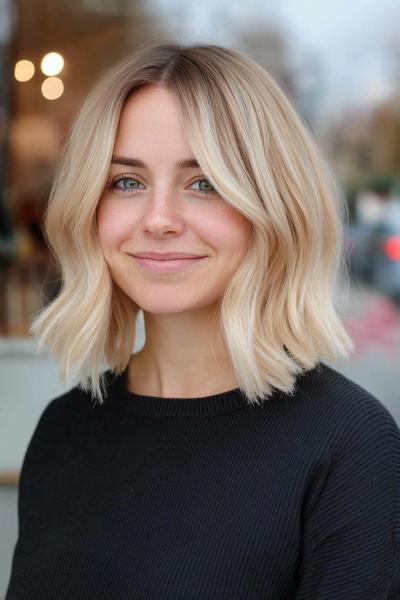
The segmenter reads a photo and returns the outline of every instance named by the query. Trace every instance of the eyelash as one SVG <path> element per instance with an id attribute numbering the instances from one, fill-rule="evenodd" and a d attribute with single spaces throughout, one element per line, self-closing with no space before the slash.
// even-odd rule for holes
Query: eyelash
<path id="1" fill-rule="evenodd" d="M 129 175 L 120 175 L 112 180 L 109 184 L 108 187 L 113 190 L 117 189 L 124 194 L 128 193 L 132 190 L 136 190 L 139 188 L 131 188 L 131 190 L 118 188 L 116 186 L 117 183 L 126 179 L 130 179 L 140 184 L 141 182 L 136 178 Z M 197 192 L 206 195 L 216 193 L 216 190 L 214 189 L 206 191 L 204 190 L 194 190 Z M 202 178 L 192 182 L 191 186 L 192 185 L 202 181 L 206 181 L 211 187 L 211 185 L 206 178 Z"/>

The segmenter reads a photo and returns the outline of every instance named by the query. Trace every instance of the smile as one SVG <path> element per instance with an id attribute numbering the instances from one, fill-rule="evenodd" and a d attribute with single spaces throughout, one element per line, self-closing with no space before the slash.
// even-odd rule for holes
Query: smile
<path id="1" fill-rule="evenodd" d="M 184 270 L 203 260 L 208 257 L 203 257 L 179 259 L 161 260 L 156 260 L 147 258 L 139 257 L 132 257 L 143 269 L 150 272 L 159 273 L 172 273 Z"/>

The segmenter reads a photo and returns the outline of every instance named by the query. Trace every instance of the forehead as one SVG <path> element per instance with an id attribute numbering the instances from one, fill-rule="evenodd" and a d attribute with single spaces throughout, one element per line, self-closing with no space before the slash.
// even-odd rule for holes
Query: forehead
<path id="1" fill-rule="evenodd" d="M 151 84 L 132 93 L 127 100 L 121 111 L 114 147 L 114 154 L 127 154 L 135 152 L 135 156 L 151 151 L 156 153 L 168 151 L 169 155 L 175 149 L 189 157 L 191 153 L 184 126 L 183 117 L 178 97 L 174 92 L 157 84 Z"/>
<path id="2" fill-rule="evenodd" d="M 172 119 L 175 123 L 182 120 L 182 114 L 178 97 L 174 92 L 157 84 L 152 84 L 141 88 L 130 95 L 126 101 L 121 111 L 120 120 L 125 123 L 134 122 L 137 127 L 143 124 L 147 125 L 165 123 Z"/>

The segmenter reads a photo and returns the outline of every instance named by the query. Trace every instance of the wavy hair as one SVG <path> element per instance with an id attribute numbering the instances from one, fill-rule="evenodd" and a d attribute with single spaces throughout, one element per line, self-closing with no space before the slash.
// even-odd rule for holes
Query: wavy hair
<path id="1" fill-rule="evenodd" d="M 180 102 L 186 132 L 194 154 L 204 174 L 222 197 L 244 215 L 252 223 L 251 242 L 244 260 L 229 282 L 220 301 L 216 324 L 225 341 L 240 388 L 252 405 L 270 396 L 274 388 L 293 394 L 297 375 L 315 367 L 321 359 L 348 358 L 354 346 L 336 311 L 333 298 L 339 275 L 348 283 L 348 273 L 343 251 L 343 219 L 347 214 L 341 189 L 322 156 L 312 135 L 275 79 L 250 57 L 232 49 L 214 45 L 185 45 L 167 42 L 148 42 L 109 69 L 91 90 L 73 121 L 58 161 L 44 221 L 44 235 L 61 273 L 61 285 L 58 293 L 33 319 L 30 331 L 38 339 L 38 352 L 46 346 L 58 363 L 61 382 L 77 373 L 80 387 L 100 403 L 104 403 L 105 363 L 117 375 L 128 365 L 137 331 L 137 317 L 140 309 L 112 280 L 100 246 L 97 225 L 96 210 L 107 180 L 120 113 L 129 96 L 144 85 L 157 83 L 175 92 Z"/>

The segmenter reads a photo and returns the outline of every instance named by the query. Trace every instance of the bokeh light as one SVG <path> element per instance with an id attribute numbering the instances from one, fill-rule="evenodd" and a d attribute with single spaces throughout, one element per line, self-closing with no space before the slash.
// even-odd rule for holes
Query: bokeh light
<path id="1" fill-rule="evenodd" d="M 64 60 L 61 54 L 54 52 L 50 52 L 43 57 L 41 63 L 41 69 L 44 74 L 48 76 L 54 76 L 59 74 L 62 70 L 64 66 Z"/>
<path id="2" fill-rule="evenodd" d="M 29 81 L 33 76 L 35 72 L 35 68 L 33 63 L 29 60 L 20 60 L 15 64 L 14 73 L 15 79 L 21 82 Z"/>
<path id="3" fill-rule="evenodd" d="M 43 96 L 48 100 L 54 100 L 58 98 L 63 94 L 64 90 L 64 85 L 61 79 L 57 77 L 47 77 L 43 82 L 41 86 L 41 91 Z"/>

